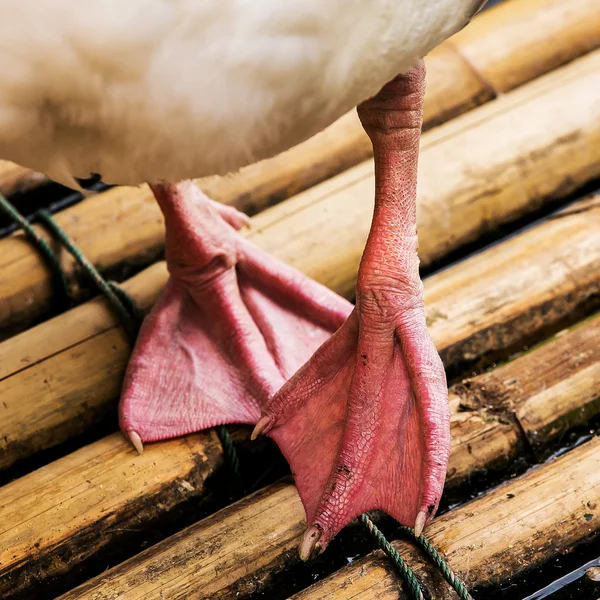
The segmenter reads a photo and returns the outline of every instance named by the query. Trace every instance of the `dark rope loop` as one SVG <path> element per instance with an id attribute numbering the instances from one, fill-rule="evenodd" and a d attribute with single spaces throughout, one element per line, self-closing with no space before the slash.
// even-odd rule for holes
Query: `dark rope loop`
<path id="1" fill-rule="evenodd" d="M 444 578 L 448 583 L 456 592 L 461 600 L 474 600 L 463 581 L 454 573 L 448 564 L 427 539 L 422 535 L 416 538 L 414 529 L 404 526 L 400 526 L 400 530 L 409 535 L 415 540 L 417 544 L 430 558 L 434 564 L 438 567 Z"/>
<path id="2" fill-rule="evenodd" d="M 364 513 L 359 516 L 359 519 L 376 541 L 380 548 L 390 559 L 409 589 L 411 596 L 413 600 L 424 600 L 423 590 L 415 574 L 406 563 L 394 547 L 390 543 L 376 526 L 367 514 Z"/>
<path id="3" fill-rule="evenodd" d="M 40 210 L 34 214 L 40 221 L 61 243 L 70 253 L 99 292 L 105 296 L 124 327 L 131 343 L 135 342 L 141 321 L 141 314 L 134 301 L 126 292 L 115 283 L 106 281 L 95 267 L 81 252 L 69 238 L 47 210 Z M 27 238 L 40 252 L 46 261 L 52 273 L 53 280 L 60 294 L 60 304 L 62 309 L 67 309 L 70 304 L 68 281 L 59 259 L 48 243 L 40 236 L 28 220 L 24 218 L 4 196 L 0 193 L 0 208 L 18 225 L 23 229 Z"/>
<path id="4" fill-rule="evenodd" d="M 225 426 L 221 425 L 216 427 L 216 431 L 224 451 L 229 466 L 240 485 L 240 487 L 243 483 L 243 478 L 240 465 L 239 457 L 236 446 L 228 430 Z"/>
<path id="5" fill-rule="evenodd" d="M 138 309 L 132 310 L 135 305 L 135 301 L 121 288 L 114 283 L 106 281 L 95 267 L 72 242 L 66 233 L 56 222 L 50 213 L 43 209 L 35 213 L 39 219 L 57 238 L 75 259 L 78 264 L 99 292 L 104 295 L 119 318 L 128 335 L 130 342 L 135 342 L 140 325 L 139 313 Z"/>
<path id="6" fill-rule="evenodd" d="M 458 595 L 461 600 L 474 600 L 463 581 L 454 573 L 448 564 L 429 541 L 422 535 L 415 537 L 414 529 L 401 525 L 400 531 L 410 536 L 427 555 L 440 571 L 443 577 Z M 407 568 L 411 575 L 407 575 L 413 578 L 417 581 L 413 571 L 409 569 L 399 554 L 388 541 L 365 513 L 359 517 L 362 522 L 377 541 L 380 547 L 390 558 L 400 573 L 407 583 L 414 599 L 422 598 L 422 588 L 419 586 L 420 597 L 416 595 L 416 589 L 406 576 L 405 571 Z"/>
<path id="7" fill-rule="evenodd" d="M 4 212 L 8 216 L 12 219 L 15 224 L 23 229 L 28 240 L 37 247 L 51 272 L 54 285 L 54 288 L 57 292 L 59 309 L 65 310 L 69 307 L 70 303 L 68 283 L 62 267 L 58 258 L 50 246 L 37 232 L 34 228 L 13 206 L 1 193 L 0 196 L 0 207 Z"/>
<path id="8" fill-rule="evenodd" d="M 114 293 L 125 307 L 134 320 L 135 320 L 136 328 L 135 334 L 137 334 L 144 318 L 144 314 L 135 301 L 124 289 L 114 282 L 108 280 L 108 284 Z"/>

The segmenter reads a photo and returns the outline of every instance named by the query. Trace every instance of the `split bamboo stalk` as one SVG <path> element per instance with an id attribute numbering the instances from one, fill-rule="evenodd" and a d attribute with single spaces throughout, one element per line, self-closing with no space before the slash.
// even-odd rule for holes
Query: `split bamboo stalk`
<path id="1" fill-rule="evenodd" d="M 600 283 L 600 195 L 579 202 L 549 221 L 426 280 L 425 285 L 426 310 L 430 331 L 447 368 L 452 371 L 481 359 L 492 360 L 515 350 L 588 311 L 597 302 Z M 0 469 L 41 450 L 50 447 L 84 431 L 113 410 L 130 350 L 124 334 L 102 300 L 94 300 L 0 344 L 0 396 L 2 400 L 0 434 Z M 164 263 L 159 263 L 130 280 L 124 287 L 143 308 L 149 308 L 167 279 Z M 321 279 L 332 276 L 322 272 L 316 260 L 306 272 Z M 283 243 L 274 253 L 279 256 L 287 250 Z M 301 253 L 296 253 L 297 260 L 303 260 Z M 264 237 L 257 240 L 263 246 Z"/>
<path id="2" fill-rule="evenodd" d="M 512 0 L 483 13 L 469 27 L 469 37 L 444 44 L 428 57 L 429 81 L 425 115 L 426 123 L 439 123 L 491 98 L 492 90 L 470 65 L 479 36 L 490 54 L 489 60 L 479 58 L 483 68 L 494 71 L 494 86 L 501 92 L 540 75 L 600 44 L 600 11 L 593 0 L 571 0 L 567 11 L 560 0 L 552 0 L 541 11 L 538 0 Z M 235 176 L 204 180 L 201 185 L 216 199 L 255 211 L 316 183 L 368 157 L 372 150 L 355 116 L 352 112 L 321 135 L 300 146 L 269 161 L 252 166 Z M 57 219 L 89 258 L 103 270 L 128 262 L 148 264 L 162 248 L 164 236 L 162 217 L 147 187 L 121 188 L 101 194 L 63 212 Z M 5 336 L 47 312 L 52 293 L 49 274 L 38 255 L 20 234 L 0 242 L 0 271 L 4 274 L 0 286 L 0 329 Z M 557 194 L 586 180 L 592 173 L 583 174 L 574 162 L 590 153 L 584 146 L 597 147 L 589 137 L 595 135 L 594 119 L 587 114 L 587 108 L 575 102 L 565 122 L 555 123 L 563 118 L 561 113 L 548 114 L 557 107 L 545 105 L 543 96 L 533 115 L 527 117 L 531 127 L 547 133 L 547 138 L 540 134 L 533 138 L 541 147 L 526 148 L 531 153 L 521 156 L 524 170 L 545 153 L 556 155 L 550 148 L 557 143 L 559 152 L 571 147 L 561 165 L 571 165 L 573 180 L 565 179 L 566 187 L 552 190 Z M 439 151 L 429 161 L 423 156 L 421 181 L 442 182 L 447 174 L 459 173 L 465 190 L 473 186 L 472 193 L 493 196 L 489 183 L 483 190 L 480 186 L 491 173 L 482 159 L 471 165 L 471 175 L 465 171 L 465 163 L 459 159 L 464 147 Z M 498 130 L 491 127 L 478 138 L 484 146 L 472 148 L 472 155 L 494 156 L 487 145 L 496 140 L 501 144 L 500 153 L 505 153 L 507 143 L 519 145 L 519 128 L 505 122 Z M 583 94 L 573 91 L 574 99 L 589 100 L 598 87 L 590 84 Z M 526 41 L 513 35 L 512 28 L 525 22 L 528 29 Z M 359 199 L 367 211 L 372 191 L 366 183 Z M 73 282 L 74 264 L 65 255 L 63 263 Z M 513 174 L 521 169 L 518 164 L 500 165 L 496 165 Z M 515 76 L 519 59 L 527 62 L 528 69 Z M 553 22 L 552 28 L 543 29 L 536 26 L 537 20 Z M 567 89 L 562 101 L 565 108 L 573 101 Z M 558 186 L 556 178 L 550 178 L 549 188 Z M 426 189 L 421 195 L 421 204 L 427 204 Z M 584 128 L 576 121 L 579 114 L 586 123 Z M 569 139 L 569 135 L 581 135 L 579 142 Z M 470 60 L 462 59 L 463 44 Z M 495 45 L 487 42 L 492 29 Z M 485 216 L 498 210 L 481 209 Z M 507 134 L 516 135 L 509 143 Z M 521 56 L 521 48 L 525 48 L 526 56 Z M 566 124 L 569 132 L 561 131 Z M 511 52 L 504 47 L 511 44 Z M 496 224 L 492 216 L 490 226 Z"/>
<path id="3" fill-rule="evenodd" d="M 0 160 L 0 195 L 9 196 L 18 192 L 25 192 L 35 188 L 48 181 L 47 177 L 42 174 L 20 166 L 8 161 Z"/>
<path id="4" fill-rule="evenodd" d="M 268 587 L 274 576 L 298 561 L 295 551 L 304 527 L 302 506 L 293 486 L 282 481 L 192 526 L 65 594 L 60 600 L 111 600 L 115 598 L 140 599 L 162 596 L 171 600 L 234 600 L 262 592 L 268 597 Z M 600 438 L 596 438 L 559 459 L 537 469 L 439 518 L 428 528 L 427 535 L 446 557 L 450 565 L 469 583 L 498 585 L 530 568 L 549 561 L 564 552 L 600 533 Z M 401 596 L 399 582 L 389 562 L 378 552 L 356 562 L 320 583 L 296 595 L 295 599 L 396 599 Z M 415 563 L 437 599 L 454 598 L 438 575 L 425 566 L 411 544 L 395 544 L 412 567 Z"/>
<path id="5" fill-rule="evenodd" d="M 171 462 L 186 440 L 147 446 L 154 467 L 132 482 L 129 473 L 136 469 L 138 458 L 117 433 L 0 488 L 0 523 L 11 524 L 0 535 L 0 539 L 0 596 L 26 594 L 32 585 L 81 567 L 93 553 L 96 557 L 111 550 L 121 539 L 112 533 L 116 521 L 121 529 L 144 526 L 155 517 L 151 510 L 140 515 L 129 507 L 150 506 L 147 496 L 154 490 L 140 483 L 152 475 L 155 486 L 168 487 L 173 480 Z M 492 372 L 470 379 L 451 389 L 452 427 L 452 446 L 447 486 L 458 487 L 474 475 L 492 468 L 505 469 L 514 455 L 526 449 L 529 443 L 545 446 L 568 428 L 580 425 L 600 410 L 600 378 L 593 376 L 600 368 L 600 349 L 596 343 L 600 332 L 599 315 Z M 301 506 L 291 485 L 280 485 L 261 493 L 168 540 L 143 563 L 142 573 L 153 573 L 152 582 L 176 580 L 182 586 L 177 597 L 187 597 L 188 585 L 207 594 L 203 598 L 243 598 L 258 582 L 267 583 L 272 575 L 296 560 L 295 546 L 303 527 Z M 94 582 L 102 592 L 95 599 L 118 597 L 129 580 L 140 586 L 140 581 L 119 570 L 118 583 Z M 208 472 L 215 469 L 222 458 L 208 432 L 199 448 L 208 459 L 202 462 Z M 89 481 L 110 484 L 110 520 L 106 522 L 105 500 L 98 501 L 97 490 Z M 533 430 L 521 426 L 525 414 L 531 423 L 543 421 L 544 426 Z M 520 276 L 512 261 L 504 278 Z M 449 302 L 460 305 L 460 293 L 467 294 L 474 289 L 460 290 Z M 537 240 L 546 239 L 549 229 L 542 227 Z M 563 398 L 565 387 L 573 393 L 568 401 Z M 59 560 L 64 555 L 72 556 L 68 565 Z M 471 319 L 478 320 L 478 311 L 468 313 Z M 534 248 L 536 239 L 528 239 L 528 245 Z M 96 537 L 89 539 L 88 531 L 94 530 Z M 195 454 L 198 446 L 184 451 Z M 502 297 L 502 281 L 497 289 Z M 101 457 L 111 456 L 110 464 Z M 39 498 L 45 499 L 40 509 Z M 269 544 L 256 543 L 268 539 Z"/>

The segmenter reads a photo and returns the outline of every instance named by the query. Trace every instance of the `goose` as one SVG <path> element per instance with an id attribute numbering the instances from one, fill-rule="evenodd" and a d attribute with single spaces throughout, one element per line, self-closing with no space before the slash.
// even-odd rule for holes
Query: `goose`
<path id="1" fill-rule="evenodd" d="M 427 331 L 417 252 L 416 209 L 417 164 L 425 85 L 424 55 L 461 28 L 483 7 L 485 0 L 89 0 L 4 0 L 0 25 L 0 157 L 44 173 L 57 182 L 80 190 L 78 180 L 99 173 L 106 184 L 149 185 L 165 217 L 168 283 L 143 325 L 125 376 L 119 408 L 119 427 L 141 453 L 145 444 L 228 423 L 254 424 L 253 438 L 262 433 L 274 439 L 291 466 L 308 524 L 299 547 L 301 559 L 322 551 L 345 525 L 366 510 L 381 509 L 419 534 L 435 515 L 443 489 L 450 445 L 447 385 L 443 365 Z M 354 305 L 252 245 L 238 231 L 249 223 L 245 216 L 206 197 L 190 179 L 231 172 L 284 151 L 318 133 L 354 107 L 374 147 L 375 205 L 370 233 L 359 268 Z"/>

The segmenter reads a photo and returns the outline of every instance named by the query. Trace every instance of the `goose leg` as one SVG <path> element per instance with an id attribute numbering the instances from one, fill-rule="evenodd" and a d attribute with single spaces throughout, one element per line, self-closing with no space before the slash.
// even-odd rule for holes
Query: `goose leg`
<path id="1" fill-rule="evenodd" d="M 373 142 L 376 178 L 375 207 L 371 230 L 358 274 L 356 307 L 341 329 L 337 331 L 271 400 L 254 433 L 265 432 L 275 439 L 290 463 L 307 515 L 308 526 L 299 552 L 306 559 L 316 549 L 323 549 L 341 528 L 365 510 L 381 509 L 403 523 L 421 530 L 433 517 L 441 497 L 450 448 L 447 388 L 443 366 L 426 327 L 422 286 L 418 270 L 416 215 L 417 164 L 425 82 L 425 68 L 421 63 L 410 72 L 393 80 L 375 97 L 358 107 L 362 124 Z"/>
<path id="2" fill-rule="evenodd" d="M 236 232 L 248 219 L 235 209 L 210 201 L 191 181 L 174 185 L 154 185 L 152 189 L 165 217 L 166 227 L 166 255 L 170 276 L 168 283 L 143 325 L 126 373 L 119 409 L 121 429 L 141 452 L 143 443 L 174 437 L 224 423 L 256 423 L 267 401 L 281 386 L 344 321 L 351 309 L 351 305 L 324 287 L 259 250 Z"/>

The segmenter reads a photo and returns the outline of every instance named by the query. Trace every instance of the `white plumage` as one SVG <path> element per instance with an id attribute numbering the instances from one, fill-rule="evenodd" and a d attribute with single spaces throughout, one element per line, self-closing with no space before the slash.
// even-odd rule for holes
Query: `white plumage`
<path id="1" fill-rule="evenodd" d="M 476 0 L 88 0 L 3 0 L 0 24 L 0 157 L 41 171 L 60 182 L 76 187 L 74 178 L 100 173 L 106 183 L 137 184 L 147 181 L 175 181 L 231 171 L 284 150 L 317 133 L 360 102 L 374 94 L 394 76 L 407 71 L 421 56 L 467 23 L 482 1 Z"/>

